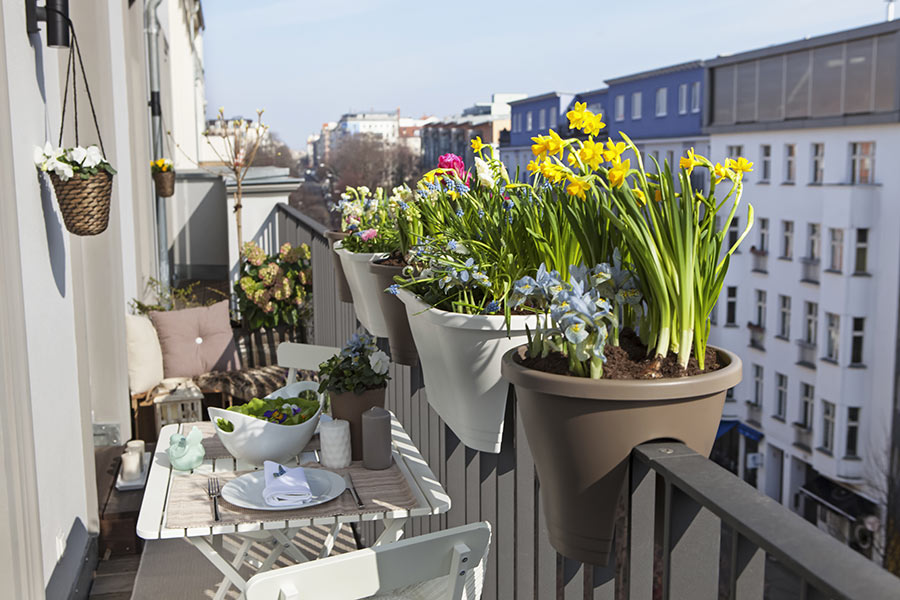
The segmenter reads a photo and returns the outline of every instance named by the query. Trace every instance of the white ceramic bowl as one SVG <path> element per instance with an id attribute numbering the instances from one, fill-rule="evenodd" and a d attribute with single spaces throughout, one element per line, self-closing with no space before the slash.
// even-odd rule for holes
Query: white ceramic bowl
<path id="1" fill-rule="evenodd" d="M 264 461 L 269 460 L 283 462 L 299 454 L 306 447 L 316 430 L 322 410 L 322 396 L 319 395 L 320 407 L 314 416 L 305 422 L 298 425 L 284 425 L 270 422 L 250 416 L 214 407 L 208 407 L 208 413 L 224 446 L 236 459 L 243 460 L 256 466 L 262 466 Z M 265 398 L 292 398 L 307 390 L 318 391 L 318 382 L 302 381 L 282 387 Z M 225 432 L 216 424 L 218 417 L 230 421 L 234 426 L 233 432 Z"/>

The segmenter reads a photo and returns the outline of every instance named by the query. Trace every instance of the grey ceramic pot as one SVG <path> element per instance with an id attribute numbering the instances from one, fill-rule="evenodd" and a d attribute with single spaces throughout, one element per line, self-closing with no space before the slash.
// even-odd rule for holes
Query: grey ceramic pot
<path id="1" fill-rule="evenodd" d="M 377 277 L 377 289 L 372 291 L 377 295 L 381 309 L 387 328 L 387 333 L 391 354 L 391 359 L 394 363 L 412 366 L 418 363 L 418 355 L 409 324 L 409 320 L 405 306 L 396 296 L 383 291 L 395 283 L 394 276 L 402 273 L 402 267 L 382 264 L 373 261 L 369 266 L 370 271 Z"/>
<path id="2" fill-rule="evenodd" d="M 541 499 L 552 545 L 563 556 L 595 565 L 608 565 L 612 546 L 616 505 L 624 484 L 629 456 L 635 446 L 658 439 L 678 439 L 701 455 L 708 456 L 714 442 L 727 390 L 741 381 L 741 361 L 735 354 L 717 348 L 721 369 L 697 376 L 651 380 L 600 380 L 553 374 L 523 367 L 518 360 L 525 354 L 525 345 L 505 353 L 502 362 L 502 375 L 515 386 L 518 409 L 540 482 Z"/>
<path id="3" fill-rule="evenodd" d="M 333 418 L 349 421 L 350 429 L 352 455 L 352 460 L 362 460 L 363 449 L 362 438 L 362 414 L 373 407 L 379 407 L 384 408 L 386 388 L 385 386 L 367 390 L 359 394 L 352 392 L 346 392 L 338 394 L 330 393 L 331 410 Z"/>
<path id="4" fill-rule="evenodd" d="M 342 302 L 353 303 L 352 297 L 348 283 L 343 271 L 343 268 L 339 257 L 334 252 L 334 243 L 345 238 L 348 234 L 344 232 L 330 230 L 324 233 L 329 242 L 329 248 L 331 251 L 339 298 Z"/>

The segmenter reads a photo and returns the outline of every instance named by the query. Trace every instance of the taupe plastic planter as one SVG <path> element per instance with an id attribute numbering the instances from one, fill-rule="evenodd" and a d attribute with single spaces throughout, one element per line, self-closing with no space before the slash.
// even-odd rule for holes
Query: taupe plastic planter
<path id="1" fill-rule="evenodd" d="M 342 240 L 348 235 L 347 233 L 333 230 L 325 231 L 325 237 L 328 239 L 333 261 L 333 267 L 335 274 L 339 298 L 342 302 L 353 303 L 352 295 L 339 257 L 334 251 L 334 246 L 335 242 Z"/>
<path id="2" fill-rule="evenodd" d="M 402 274 L 402 267 L 382 264 L 373 261 L 369 266 L 370 271 L 375 275 L 377 286 L 373 293 L 377 296 L 387 328 L 387 333 L 391 354 L 391 359 L 394 363 L 412 366 L 418 363 L 418 356 L 410 327 L 405 305 L 394 295 L 383 292 L 394 283 L 394 276 Z"/>
<path id="3" fill-rule="evenodd" d="M 548 527 L 550 542 L 559 553 L 570 558 L 597 565 L 608 565 L 612 545 L 616 505 L 624 484 L 628 459 L 633 447 L 659 438 L 679 440 L 700 454 L 708 456 L 714 442 L 727 390 L 741 381 L 741 361 L 735 354 L 717 348 L 720 363 L 725 367 L 711 373 L 688 377 L 657 380 L 597 380 L 552 374 L 524 367 L 516 360 L 525 353 L 525 346 L 509 350 L 502 358 L 502 373 L 515 387 L 519 411 L 540 482 L 541 500 Z"/>
<path id="4" fill-rule="evenodd" d="M 349 421 L 350 426 L 352 460 L 362 460 L 362 424 L 361 417 L 364 412 L 376 406 L 384 409 L 386 388 L 383 386 L 378 388 L 366 390 L 359 394 L 354 392 L 330 393 L 331 410 L 333 418 Z"/>

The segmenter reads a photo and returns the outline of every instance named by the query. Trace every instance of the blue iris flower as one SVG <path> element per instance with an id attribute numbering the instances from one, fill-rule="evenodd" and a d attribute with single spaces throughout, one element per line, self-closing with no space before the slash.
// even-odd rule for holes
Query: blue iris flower
<path id="1" fill-rule="evenodd" d="M 485 306 L 484 313 L 495 313 L 500 310 L 500 306 L 497 302 L 492 300 Z"/>

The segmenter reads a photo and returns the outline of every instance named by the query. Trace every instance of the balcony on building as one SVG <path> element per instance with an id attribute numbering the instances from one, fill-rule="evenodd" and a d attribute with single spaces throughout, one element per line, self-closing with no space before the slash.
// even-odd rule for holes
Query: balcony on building
<path id="1" fill-rule="evenodd" d="M 794 440 L 793 445 L 797 448 L 807 453 L 812 453 L 813 433 L 809 425 L 801 422 L 793 422 L 794 434 Z"/>
<path id="2" fill-rule="evenodd" d="M 801 269 L 801 276 L 800 281 L 806 283 L 818 285 L 820 281 L 821 265 L 821 261 L 817 258 L 804 257 L 800 259 Z"/>
<path id="3" fill-rule="evenodd" d="M 762 405 L 759 403 L 752 400 L 745 401 L 747 409 L 747 422 L 757 427 L 761 427 L 762 423 Z"/>
<path id="4" fill-rule="evenodd" d="M 757 324 L 748 321 L 747 327 L 750 333 L 749 346 L 752 348 L 763 351 L 765 350 L 764 342 L 765 340 L 765 328 Z"/>
<path id="5" fill-rule="evenodd" d="M 756 273 L 767 274 L 768 251 L 760 249 L 754 246 L 750 250 L 752 258 L 752 271 Z"/>
<path id="6" fill-rule="evenodd" d="M 812 369 L 816 369 L 817 351 L 817 345 L 801 339 L 796 341 L 798 349 L 798 358 L 796 364 Z"/>

